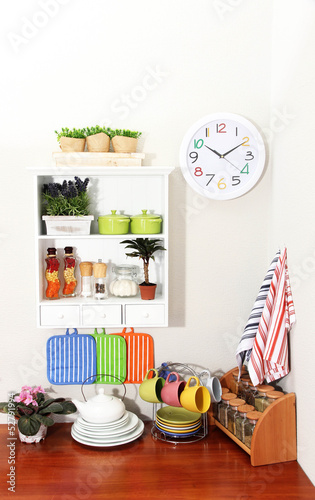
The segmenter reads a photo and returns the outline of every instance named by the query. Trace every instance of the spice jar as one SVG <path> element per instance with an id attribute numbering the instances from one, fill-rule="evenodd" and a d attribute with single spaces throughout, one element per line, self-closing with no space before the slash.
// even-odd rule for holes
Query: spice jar
<path id="1" fill-rule="evenodd" d="M 232 372 L 232 376 L 230 380 L 230 389 L 232 393 L 238 394 L 238 390 L 239 382 L 238 383 L 239 370 L 237 369 Z"/>
<path id="2" fill-rule="evenodd" d="M 249 391 L 246 403 L 251 405 L 255 406 L 255 398 L 258 394 L 258 392 L 256 388 L 251 381 L 248 385 L 249 387 Z"/>
<path id="3" fill-rule="evenodd" d="M 90 297 L 92 294 L 92 282 L 93 266 L 92 262 L 81 262 L 79 266 L 80 267 L 81 279 L 81 296 L 84 297 Z"/>
<path id="4" fill-rule="evenodd" d="M 227 428 L 228 424 L 227 417 L 227 411 L 229 404 L 232 399 L 236 399 L 236 395 L 232 393 L 226 393 L 221 396 L 221 403 L 219 404 L 218 413 L 219 420 L 222 425 Z"/>
<path id="5" fill-rule="evenodd" d="M 106 271 L 107 267 L 105 263 L 104 264 L 100 258 L 98 262 L 93 265 L 94 279 L 94 297 L 97 299 L 105 299 L 107 296 L 106 285 L 105 281 L 106 275 Z"/>
<path id="6" fill-rule="evenodd" d="M 111 282 L 109 288 L 111 294 L 115 296 L 124 297 L 134 296 L 138 294 L 139 288 L 138 284 L 135 279 L 137 275 L 135 266 L 127 265 L 121 265 L 117 266 L 113 266 L 113 270 L 117 278 Z"/>
<path id="7" fill-rule="evenodd" d="M 268 391 L 265 403 L 265 409 L 271 404 L 283 396 L 284 396 L 284 393 L 280 391 Z"/>
<path id="8" fill-rule="evenodd" d="M 256 410 L 259 411 L 263 412 L 264 411 L 266 407 L 267 397 L 267 393 L 275 390 L 274 389 L 273 387 L 269 385 L 259 385 L 257 386 L 256 387 L 257 393 L 255 396 L 255 403 L 254 405 Z"/>
<path id="9" fill-rule="evenodd" d="M 62 291 L 64 297 L 72 297 L 76 295 L 75 290 L 77 285 L 77 281 L 74 274 L 75 272 L 75 266 L 76 262 L 73 253 L 73 247 L 64 247 L 65 254 L 64 259 L 64 282 L 63 293 Z"/>
<path id="10" fill-rule="evenodd" d="M 228 430 L 234 434 L 235 434 L 235 418 L 238 412 L 238 407 L 243 405 L 245 404 L 245 400 L 238 398 L 236 398 L 231 400 L 227 410 L 227 414 L 228 426 L 227 425 Z"/>
<path id="11" fill-rule="evenodd" d="M 238 439 L 244 443 L 245 438 L 244 433 L 244 426 L 246 419 L 247 413 L 254 410 L 254 406 L 246 404 L 245 405 L 239 406 L 238 409 L 238 413 L 236 417 L 235 418 L 235 435 Z"/>
<path id="12" fill-rule="evenodd" d="M 218 412 L 219 406 L 221 403 L 221 401 L 217 402 L 211 402 L 212 413 L 214 418 L 217 420 L 219 420 Z M 228 388 L 226 387 L 222 387 L 222 391 L 221 398 L 223 393 L 224 394 L 225 394 L 230 392 Z"/>
<path id="13" fill-rule="evenodd" d="M 248 376 L 248 378 L 242 377 L 240 382 L 239 385 L 239 392 L 238 394 L 240 398 L 245 400 L 247 402 L 248 399 L 250 395 L 251 391 L 249 384 L 250 380 Z"/>
<path id="14" fill-rule="evenodd" d="M 257 423 L 262 414 L 258 411 L 251 411 L 247 413 L 247 417 L 245 422 L 244 425 L 244 444 L 249 448 L 251 448 L 251 442 L 254 430 Z"/>
<path id="15" fill-rule="evenodd" d="M 56 248 L 47 248 L 47 258 L 45 259 L 46 265 L 45 277 L 47 281 L 47 286 L 45 294 L 46 298 L 52 300 L 59 299 L 60 280 L 58 274 L 60 263 L 56 256 Z"/>

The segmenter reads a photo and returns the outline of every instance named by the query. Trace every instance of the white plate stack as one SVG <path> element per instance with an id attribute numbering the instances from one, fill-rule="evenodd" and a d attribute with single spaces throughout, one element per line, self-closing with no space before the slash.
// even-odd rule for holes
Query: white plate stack
<path id="1" fill-rule="evenodd" d="M 122 445 L 135 440 L 141 436 L 144 430 L 144 424 L 136 415 L 126 410 L 122 417 L 118 420 L 108 423 L 99 424 L 88 422 L 81 417 L 78 417 L 71 429 L 71 434 L 74 440 L 84 445 L 100 447 L 108 447 Z"/>

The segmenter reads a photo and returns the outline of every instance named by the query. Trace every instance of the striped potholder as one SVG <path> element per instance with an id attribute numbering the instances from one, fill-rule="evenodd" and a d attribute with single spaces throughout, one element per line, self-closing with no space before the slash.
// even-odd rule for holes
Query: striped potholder
<path id="1" fill-rule="evenodd" d="M 118 335 L 106 335 L 104 327 L 99 334 L 96 328 L 91 336 L 96 341 L 97 351 L 97 372 L 96 384 L 115 384 L 115 385 L 125 382 L 127 370 L 126 351 L 126 342 L 124 338 Z"/>
<path id="2" fill-rule="evenodd" d="M 94 339 L 89 335 L 81 334 L 79 335 L 76 328 L 71 335 L 68 328 L 65 335 L 57 335 L 49 338 L 46 345 L 47 361 L 47 377 L 50 383 L 58 385 L 82 384 L 87 378 L 96 374 L 97 367 L 96 364 L 96 344 Z M 94 376 L 85 383 L 90 384 L 96 380 Z"/>

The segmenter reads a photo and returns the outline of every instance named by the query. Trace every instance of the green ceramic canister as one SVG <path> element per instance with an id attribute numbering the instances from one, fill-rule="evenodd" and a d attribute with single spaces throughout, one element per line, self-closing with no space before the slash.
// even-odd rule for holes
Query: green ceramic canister
<path id="1" fill-rule="evenodd" d="M 156 234 L 161 233 L 162 216 L 154 214 L 148 214 L 146 210 L 142 210 L 142 214 L 134 215 L 136 216 L 131 216 L 131 223 L 130 225 L 131 233 L 136 234 Z"/>
<path id="2" fill-rule="evenodd" d="M 116 214 L 116 210 L 111 210 L 111 214 L 100 216 L 98 218 L 99 234 L 110 235 L 127 234 L 129 230 L 130 217 L 122 214 Z"/>

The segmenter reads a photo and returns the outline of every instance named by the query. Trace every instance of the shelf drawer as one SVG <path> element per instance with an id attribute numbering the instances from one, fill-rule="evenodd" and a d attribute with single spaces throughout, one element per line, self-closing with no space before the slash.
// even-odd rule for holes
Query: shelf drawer
<path id="1" fill-rule="evenodd" d="M 127 325 L 153 325 L 158 324 L 163 325 L 165 322 L 165 306 L 162 304 L 157 304 L 155 305 L 126 305 L 126 321 L 125 321 Z"/>
<path id="2" fill-rule="evenodd" d="M 82 325 L 85 326 L 96 325 L 94 326 L 119 325 L 122 323 L 122 318 L 121 305 L 117 304 L 112 305 L 90 305 L 82 306 Z"/>
<path id="3" fill-rule="evenodd" d="M 80 324 L 80 306 L 40 306 L 40 320 L 41 326 L 68 326 L 66 327 L 76 326 Z"/>

